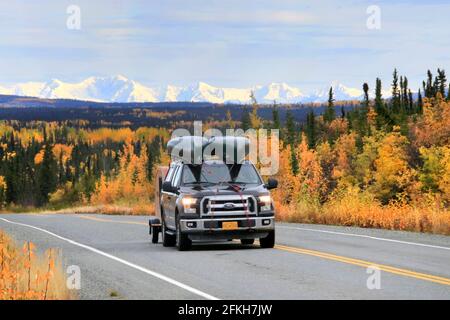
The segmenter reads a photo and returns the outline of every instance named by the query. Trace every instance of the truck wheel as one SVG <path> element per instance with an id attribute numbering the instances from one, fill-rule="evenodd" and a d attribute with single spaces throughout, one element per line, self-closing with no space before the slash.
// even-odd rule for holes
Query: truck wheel
<path id="1" fill-rule="evenodd" d="M 254 239 L 241 239 L 241 244 L 244 245 L 250 245 L 254 244 Z"/>
<path id="2" fill-rule="evenodd" d="M 178 250 L 181 251 L 185 251 L 190 249 L 192 244 L 192 240 L 189 239 L 188 235 L 181 233 L 180 222 L 177 216 L 177 221 L 176 240 L 176 245 Z"/>
<path id="3" fill-rule="evenodd" d="M 161 230 L 162 236 L 162 242 L 164 247 L 173 247 L 175 244 L 175 236 L 167 233 L 167 229 L 165 223 L 164 216 L 162 213 L 161 221 L 162 219 L 162 224 L 161 222 L 162 228 L 162 232 Z"/>
<path id="4" fill-rule="evenodd" d="M 270 233 L 264 238 L 260 238 L 260 246 L 263 248 L 273 248 L 275 244 L 275 231 L 273 230 L 268 232 Z"/>

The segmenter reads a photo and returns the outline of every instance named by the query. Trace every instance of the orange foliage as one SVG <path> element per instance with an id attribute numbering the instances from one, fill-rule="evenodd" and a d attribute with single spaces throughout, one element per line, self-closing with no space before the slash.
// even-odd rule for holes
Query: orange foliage
<path id="1" fill-rule="evenodd" d="M 316 151 L 308 148 L 306 136 L 302 135 L 302 141 L 299 146 L 297 151 L 299 160 L 299 172 L 298 176 L 303 190 L 307 191 L 311 196 L 316 197 L 320 197 L 326 190 L 326 185 L 324 182 L 323 171 Z"/>
<path id="2" fill-rule="evenodd" d="M 99 182 L 97 183 L 95 192 L 90 201 L 93 204 L 103 204 L 103 205 L 123 202 L 135 204 L 137 203 L 144 204 L 148 204 L 153 193 L 153 184 L 147 178 L 146 166 L 147 164 L 147 150 L 145 144 L 142 145 L 140 154 L 136 156 L 132 142 L 125 143 L 123 152 L 120 155 L 120 165 L 117 174 L 109 179 L 102 174 Z"/>
<path id="3" fill-rule="evenodd" d="M 65 275 L 55 250 L 51 249 L 47 250 L 44 256 L 40 256 L 36 255 L 36 246 L 31 242 L 26 242 L 21 251 L 2 230 L 0 230 L 0 300 L 42 300 L 69 299 L 71 296 L 66 286 Z"/>
<path id="4" fill-rule="evenodd" d="M 423 115 L 416 124 L 412 125 L 411 129 L 414 139 L 414 145 L 418 147 L 423 146 L 429 147 L 433 145 L 436 146 L 441 146 L 450 145 L 450 101 L 445 101 L 439 92 L 436 97 L 431 99 L 425 98 L 423 108 Z"/>
<path id="5" fill-rule="evenodd" d="M 61 144 L 58 143 L 53 146 L 53 154 L 55 155 L 56 159 L 59 159 L 62 154 L 62 158 L 63 162 L 66 162 L 70 157 L 72 152 L 73 146 L 62 144 Z"/>
<path id="6" fill-rule="evenodd" d="M 375 182 L 373 186 L 374 193 L 381 199 L 385 201 L 391 199 L 395 196 L 401 196 L 401 193 L 406 191 L 408 187 L 414 179 L 415 171 L 411 169 L 408 163 L 409 158 L 406 148 L 408 144 L 407 138 L 398 132 L 393 132 L 385 136 L 378 150 L 378 157 L 375 161 L 375 167 L 374 178 Z"/>
<path id="7" fill-rule="evenodd" d="M 43 161 L 44 155 L 44 149 L 43 149 L 41 150 L 40 151 L 40 152 L 36 154 L 34 158 L 34 162 L 37 166 L 39 164 Z"/>

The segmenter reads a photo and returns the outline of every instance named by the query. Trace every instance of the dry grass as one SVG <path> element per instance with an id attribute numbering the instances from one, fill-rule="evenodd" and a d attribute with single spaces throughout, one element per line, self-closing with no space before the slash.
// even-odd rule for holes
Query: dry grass
<path id="1" fill-rule="evenodd" d="M 60 260 L 60 255 L 56 250 L 52 249 L 47 250 L 43 255 L 37 255 L 35 249 L 33 242 L 26 242 L 21 249 L 13 240 L 0 229 L 0 300 L 52 300 L 69 299 L 74 298 L 67 288 L 65 275 Z"/>
<path id="2" fill-rule="evenodd" d="M 95 213 L 95 214 L 118 215 L 154 215 L 154 208 L 153 204 L 144 204 L 124 205 L 120 205 L 112 204 L 110 205 L 96 205 L 84 206 L 62 209 L 63 210 L 53 211 L 56 213 L 67 213 L 86 214 L 90 214 Z"/>
<path id="3" fill-rule="evenodd" d="M 376 228 L 422 232 L 450 235 L 450 213 L 449 209 L 431 202 L 425 202 L 416 206 L 404 203 L 394 203 L 384 206 L 370 197 L 355 193 L 350 193 L 337 199 L 331 200 L 322 205 L 311 201 L 301 200 L 297 203 L 289 205 L 277 205 L 278 213 L 277 218 L 282 221 L 294 222 L 328 224 L 334 225 L 353 226 L 368 228 Z"/>

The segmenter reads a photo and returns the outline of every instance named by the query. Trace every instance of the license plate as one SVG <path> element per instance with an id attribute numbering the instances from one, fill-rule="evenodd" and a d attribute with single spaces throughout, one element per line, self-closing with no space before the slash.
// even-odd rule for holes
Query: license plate
<path id="1" fill-rule="evenodd" d="M 225 230 L 234 230 L 238 228 L 238 222 L 234 221 L 230 222 L 222 222 L 222 229 Z"/>

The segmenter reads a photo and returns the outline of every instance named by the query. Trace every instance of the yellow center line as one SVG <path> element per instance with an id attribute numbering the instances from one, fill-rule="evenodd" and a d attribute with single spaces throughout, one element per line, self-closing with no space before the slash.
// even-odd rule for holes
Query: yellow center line
<path id="1" fill-rule="evenodd" d="M 404 276 L 423 280 L 437 283 L 450 286 L 450 279 L 448 278 L 422 273 L 417 272 L 405 269 L 398 268 L 373 262 L 345 257 L 324 252 L 281 245 L 276 245 L 275 248 L 281 250 L 293 253 L 304 254 L 345 263 L 360 266 L 366 268 L 372 266 L 378 267 L 380 270 L 391 273 Z"/>
<path id="2" fill-rule="evenodd" d="M 112 223 L 125 224 L 143 225 L 148 226 L 148 223 L 141 222 L 135 221 L 121 221 L 110 219 L 106 219 L 97 217 L 82 215 L 77 215 L 77 217 L 84 219 L 92 220 L 95 221 Z"/>
<path id="3" fill-rule="evenodd" d="M 390 273 L 437 283 L 450 286 L 450 278 L 448 278 L 432 275 L 394 267 L 373 262 L 351 258 L 332 254 L 320 251 L 306 249 L 298 247 L 294 247 L 282 245 L 275 245 L 275 249 L 298 254 L 303 254 L 340 262 L 354 265 L 366 268 L 375 266 L 381 270 Z M 82 215 L 78 215 L 79 218 L 102 222 L 125 224 L 143 225 L 147 226 L 147 223 L 134 221 L 121 221 L 90 216 Z"/>

